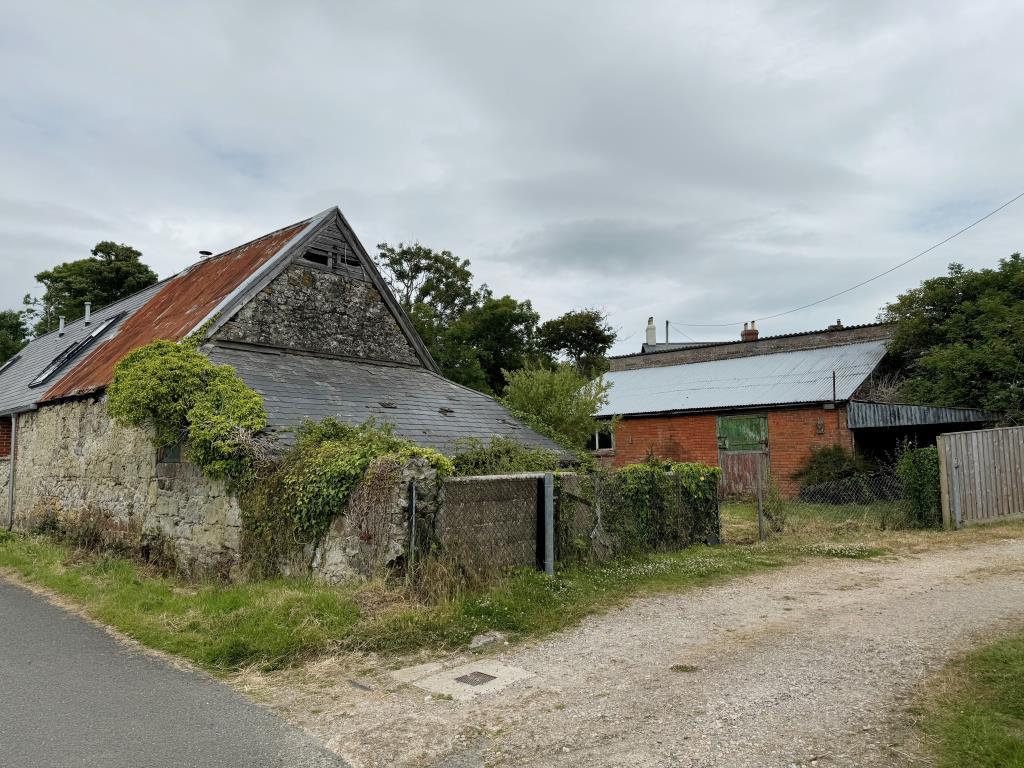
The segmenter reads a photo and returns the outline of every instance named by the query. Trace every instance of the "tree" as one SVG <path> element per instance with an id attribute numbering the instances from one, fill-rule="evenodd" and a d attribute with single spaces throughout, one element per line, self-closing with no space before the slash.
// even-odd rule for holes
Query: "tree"
<path id="1" fill-rule="evenodd" d="M 28 331 L 21 312 L 13 310 L 0 311 L 0 364 L 4 363 L 16 354 L 28 342 Z"/>
<path id="2" fill-rule="evenodd" d="M 495 298 L 485 284 L 475 289 L 469 260 L 456 258 L 450 251 L 436 251 L 420 244 L 391 246 L 385 242 L 379 244 L 375 261 L 444 375 L 452 380 L 483 392 L 500 394 L 505 384 L 504 370 L 516 370 L 538 358 L 536 335 L 539 318 L 529 301 L 520 302 L 508 296 Z"/>
<path id="3" fill-rule="evenodd" d="M 155 283 L 159 277 L 148 266 L 141 262 L 141 252 L 125 244 L 104 241 L 97 244 L 91 251 L 92 257 L 64 263 L 36 274 L 36 280 L 46 289 L 40 300 L 25 296 L 26 312 L 35 322 L 35 333 L 45 333 L 53 329 L 59 316 L 64 316 L 69 322 L 84 315 L 84 302 L 91 301 L 93 309 L 99 309 Z"/>
<path id="4" fill-rule="evenodd" d="M 607 400 L 607 393 L 611 385 L 600 379 L 590 379 L 583 376 L 573 365 L 563 364 L 554 369 L 535 367 L 505 372 L 507 380 L 503 401 L 512 409 L 531 416 L 570 440 L 575 447 L 582 449 L 598 430 L 608 427 L 608 423 L 594 418 L 601 407 Z"/>
<path id="5" fill-rule="evenodd" d="M 521 302 L 509 296 L 495 298 L 488 293 L 480 304 L 467 310 L 450 329 L 445 343 L 449 345 L 456 345 L 473 353 L 483 374 L 485 387 L 476 387 L 482 391 L 499 394 L 504 390 L 508 371 L 516 371 L 531 363 L 540 362 L 536 342 L 536 332 L 539 316 L 533 309 L 530 300 Z"/>
<path id="6" fill-rule="evenodd" d="M 539 348 L 553 358 L 567 359 L 587 378 L 593 378 L 605 372 L 609 367 L 605 356 L 617 337 L 601 310 L 587 308 L 568 312 L 561 316 L 547 321 L 540 326 L 538 333 Z"/>
<path id="7" fill-rule="evenodd" d="M 1021 319 L 1024 315 L 1024 261 L 1018 253 L 1000 261 L 997 269 L 969 270 L 958 264 L 950 264 L 947 275 L 926 280 L 920 286 L 901 295 L 883 310 L 881 319 L 896 324 L 889 350 L 905 368 L 907 378 L 900 389 L 904 399 L 944 406 L 971 406 L 991 410 L 1004 415 L 1009 422 L 1019 423 L 1024 417 L 1024 336 L 1021 332 Z"/>

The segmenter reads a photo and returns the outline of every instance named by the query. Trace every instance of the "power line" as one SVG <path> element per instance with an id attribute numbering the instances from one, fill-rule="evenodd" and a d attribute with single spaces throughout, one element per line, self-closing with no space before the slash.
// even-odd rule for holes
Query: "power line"
<path id="1" fill-rule="evenodd" d="M 826 302 L 850 292 L 881 278 L 914 261 L 956 238 L 1009 206 L 1024 196 L 1023 191 L 998 207 L 958 231 L 917 254 L 876 275 L 847 288 L 817 300 L 792 309 L 762 317 L 754 318 L 755 322 L 773 319 L 797 312 Z M 679 323 L 671 320 L 673 326 L 700 327 L 730 327 L 738 325 L 746 321 L 741 320 L 736 322 L 720 323 Z"/>

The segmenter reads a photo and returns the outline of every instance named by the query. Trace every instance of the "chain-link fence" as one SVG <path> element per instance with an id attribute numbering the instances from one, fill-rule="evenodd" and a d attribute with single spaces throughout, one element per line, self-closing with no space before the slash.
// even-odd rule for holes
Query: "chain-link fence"
<path id="1" fill-rule="evenodd" d="M 703 494 L 697 493 L 687 477 L 673 472 L 654 469 L 630 474 L 618 472 L 599 472 L 587 475 L 562 476 L 558 485 L 555 528 L 556 536 L 555 554 L 558 561 L 604 560 L 624 554 L 677 550 L 698 542 L 716 543 L 720 535 L 719 506 L 714 482 L 709 483 Z"/>
<path id="2" fill-rule="evenodd" d="M 448 478 L 444 482 L 443 496 L 433 526 L 433 541 L 440 553 L 454 562 L 473 580 L 485 580 L 494 574 L 512 567 L 534 567 L 538 561 L 538 523 L 543 520 L 543 473 Z"/>
<path id="3" fill-rule="evenodd" d="M 808 520 L 840 522 L 855 519 L 868 519 L 881 528 L 907 528 L 912 522 L 911 503 L 906 494 L 903 481 L 895 474 L 889 471 L 869 474 L 860 474 L 828 482 L 787 489 L 784 493 L 769 477 L 761 476 L 756 498 L 747 502 L 757 514 L 759 537 L 763 540 L 782 533 L 786 530 Z"/>
<path id="4" fill-rule="evenodd" d="M 429 531 L 422 523 L 418 540 L 421 558 L 433 547 L 432 555 L 445 558 L 473 581 L 485 581 L 511 567 L 536 567 L 550 570 L 558 563 L 604 560 L 618 555 L 679 549 L 697 542 L 717 542 L 721 530 L 714 476 L 702 485 L 681 474 L 650 468 L 633 473 L 601 472 L 590 474 L 561 473 L 554 475 L 540 473 L 446 478 L 438 507 Z"/>

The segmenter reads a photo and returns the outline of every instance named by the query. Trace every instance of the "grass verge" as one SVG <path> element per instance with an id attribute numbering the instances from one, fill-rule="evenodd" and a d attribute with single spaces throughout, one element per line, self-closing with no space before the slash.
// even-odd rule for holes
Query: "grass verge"
<path id="1" fill-rule="evenodd" d="M 987 645 L 952 662 L 931 683 L 929 697 L 921 712 L 920 728 L 933 754 L 935 765 L 945 768 L 968 766 L 975 768 L 1007 768 L 1024 765 L 1024 629 L 1014 635 Z"/>
<path id="2" fill-rule="evenodd" d="M 376 584 L 330 586 L 305 580 L 281 579 L 245 584 L 192 584 L 152 572 L 124 558 L 86 555 L 44 538 L 0 534 L 0 568 L 72 600 L 89 616 L 154 649 L 179 655 L 213 672 L 229 672 L 251 666 L 272 670 L 321 653 L 350 650 L 400 654 L 425 649 L 444 650 L 463 646 L 477 633 L 496 629 L 517 638 L 542 635 L 570 626 L 584 617 L 638 594 L 700 586 L 720 579 L 784 565 L 792 558 L 757 547 L 703 547 L 598 565 L 575 566 L 561 571 L 553 580 L 536 571 L 515 571 L 496 586 L 437 605 L 415 604 Z"/>

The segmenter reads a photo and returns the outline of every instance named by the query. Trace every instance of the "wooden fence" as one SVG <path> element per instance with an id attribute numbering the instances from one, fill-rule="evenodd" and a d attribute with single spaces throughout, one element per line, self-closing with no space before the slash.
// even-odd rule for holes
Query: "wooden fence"
<path id="1" fill-rule="evenodd" d="M 973 524 L 1024 517 L 1024 426 L 952 433 L 939 436 L 937 443 L 939 456 L 943 523 L 946 528 L 959 528 Z"/>

